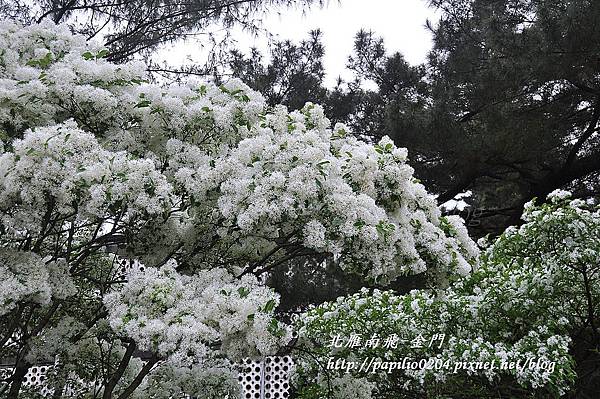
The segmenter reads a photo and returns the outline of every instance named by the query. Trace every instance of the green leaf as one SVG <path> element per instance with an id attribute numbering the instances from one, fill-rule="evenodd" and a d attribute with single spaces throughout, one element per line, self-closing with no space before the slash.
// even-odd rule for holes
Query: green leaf
<path id="1" fill-rule="evenodd" d="M 354 226 L 358 228 L 362 228 L 366 223 L 362 220 L 357 220 L 354 224 Z"/>
<path id="2" fill-rule="evenodd" d="M 248 296 L 250 292 L 250 289 L 246 287 L 241 287 L 237 289 L 240 296 L 240 298 L 244 298 Z"/>
<path id="3" fill-rule="evenodd" d="M 135 108 L 142 108 L 149 107 L 151 105 L 151 101 L 147 100 L 143 100 L 136 104 Z"/>
<path id="4" fill-rule="evenodd" d="M 346 129 L 339 129 L 336 134 L 336 137 L 340 138 L 344 138 L 347 134 L 348 133 L 344 130 Z"/>
<path id="5" fill-rule="evenodd" d="M 273 335 L 277 337 L 281 337 L 286 334 L 285 333 L 284 329 L 279 328 L 279 324 L 277 320 L 272 318 L 267 328 L 268 331 Z"/>
<path id="6" fill-rule="evenodd" d="M 108 56 L 109 55 L 109 51 L 107 49 L 103 49 L 96 55 L 96 59 L 104 58 Z"/>
<path id="7" fill-rule="evenodd" d="M 264 309 L 265 312 L 269 313 L 273 311 L 275 307 L 275 301 L 276 300 L 272 299 L 265 304 Z"/>

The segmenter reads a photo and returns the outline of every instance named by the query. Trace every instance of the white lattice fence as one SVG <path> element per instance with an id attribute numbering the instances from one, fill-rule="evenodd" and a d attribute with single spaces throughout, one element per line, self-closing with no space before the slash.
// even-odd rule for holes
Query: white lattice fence
<path id="1" fill-rule="evenodd" d="M 37 366 L 31 367 L 25 377 L 23 382 L 24 386 L 33 388 L 37 391 L 44 396 L 52 396 L 52 389 L 45 384 L 46 378 L 46 374 L 51 366 L 45 366 Z M 4 379 L 8 377 L 12 374 L 12 368 L 6 367 L 0 367 L 0 378 Z"/>
<path id="2" fill-rule="evenodd" d="M 47 384 L 47 376 L 53 372 L 54 365 L 50 364 L 45 365 L 39 365 L 30 367 L 23 381 L 23 388 L 30 392 L 32 391 L 37 393 L 43 397 L 53 397 L 55 387 Z M 67 397 L 71 398 L 80 397 L 82 393 L 81 390 L 82 382 L 75 378 L 72 381 L 61 387 L 62 391 L 61 397 Z M 12 374 L 13 368 L 5 366 L 0 366 L 0 379 L 8 379 Z"/>
<path id="3" fill-rule="evenodd" d="M 292 359 L 288 356 L 276 356 L 269 357 L 261 361 L 245 361 L 244 370 L 240 373 L 238 378 L 243 388 L 243 399 L 279 399 L 288 398 L 289 394 L 289 374 L 293 364 Z"/>
<path id="4" fill-rule="evenodd" d="M 238 376 L 238 380 L 242 387 L 242 399 L 283 399 L 289 397 L 289 374 L 293 365 L 292 359 L 288 356 L 273 356 L 260 361 L 247 360 L 241 366 L 241 370 Z M 45 365 L 31 367 L 24 380 L 24 386 L 33 389 L 45 397 L 51 397 L 53 392 L 53 388 L 46 385 L 46 374 L 52 369 L 53 365 Z M 6 367 L 0 367 L 0 378 L 6 378 L 12 374 L 12 368 Z M 73 396 L 73 390 L 66 388 L 65 396 Z"/>

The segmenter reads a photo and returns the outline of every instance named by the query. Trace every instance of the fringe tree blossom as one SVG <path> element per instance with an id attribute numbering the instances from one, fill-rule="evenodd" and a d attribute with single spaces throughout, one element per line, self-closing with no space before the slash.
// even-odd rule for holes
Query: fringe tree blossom
<path id="1" fill-rule="evenodd" d="M 0 22 L 0 273 L 0 357 L 15 359 L 13 376 L 0 384 L 0 391 L 17 398 L 28 369 L 38 361 L 56 362 L 55 372 L 47 378 L 57 395 L 76 385 L 76 396 L 131 397 L 167 397 L 184 394 L 221 398 L 234 392 L 232 360 L 275 353 L 288 341 L 288 328 L 274 317 L 279 298 L 257 278 L 298 256 L 331 260 L 344 271 L 358 274 L 373 283 L 385 284 L 404 274 L 425 273 L 433 285 L 445 286 L 452 280 L 469 273 L 477 264 L 478 250 L 458 217 L 442 217 L 435 200 L 413 176 L 406 151 L 385 138 L 373 146 L 356 138 L 342 125 L 332 126 L 320 106 L 308 103 L 300 111 L 268 106 L 262 96 L 235 79 L 220 86 L 192 79 L 167 86 L 150 83 L 141 63 L 111 64 L 104 48 L 49 22 L 24 27 L 5 21 Z M 144 265 L 144 270 L 123 273 L 120 258 Z M 348 393 L 358 390 L 353 381 L 339 381 Z"/>
<path id="2" fill-rule="evenodd" d="M 23 139 L 17 139 L 12 142 L 13 151 L 0 155 L 0 173 L 4 176 L 0 181 L 0 199 L 3 225 L 16 235 L 34 231 L 39 234 L 48 210 L 60 216 L 74 215 L 79 219 L 98 219 L 126 211 L 128 220 L 137 216 L 146 218 L 169 210 L 172 205 L 172 188 L 165 177 L 157 171 L 151 161 L 143 159 L 134 159 L 125 152 L 113 152 L 103 149 L 94 136 L 79 129 L 72 120 L 61 124 L 28 131 Z"/>
<path id="3" fill-rule="evenodd" d="M 387 137 L 374 147 L 355 139 L 341 126 L 330 129 L 321 107 L 308 104 L 302 110 L 289 113 L 284 107 L 267 108 L 261 96 L 235 80 L 220 87 L 192 81 L 166 88 L 146 83 L 140 66 L 133 63 L 114 65 L 107 62 L 103 51 L 49 24 L 23 29 L 7 23 L 3 35 L 5 68 L 1 98 L 9 137 L 20 137 L 32 123 L 16 123 L 13 114 L 25 114 L 38 125 L 46 125 L 74 118 L 79 128 L 96 135 L 113 151 L 126 150 L 131 156 L 144 157 L 140 162 L 152 160 L 177 187 L 176 193 L 192 200 L 194 212 L 199 217 L 213 219 L 213 224 L 226 224 L 220 229 L 207 233 L 205 221 L 186 231 L 188 237 L 199 235 L 240 236 L 230 250 L 239 263 L 239 255 L 257 254 L 251 260 L 258 262 L 274 250 L 273 241 L 293 247 L 303 246 L 340 257 L 342 267 L 382 282 L 391 281 L 400 274 L 424 272 L 428 267 L 443 279 L 448 274 L 465 274 L 470 270 L 477 252 L 461 224 L 441 219 L 435 200 L 412 178 L 413 170 L 406 163 L 406 150 L 396 148 Z M 307 241 L 304 225 L 315 227 L 320 222 L 325 229 L 322 243 Z M 183 234 L 180 227 L 158 233 L 170 237 Z M 95 200 L 103 194 L 103 186 L 94 189 Z M 162 247 L 159 242 L 148 247 Z M 33 86 L 44 89 L 32 91 Z"/>
<path id="4" fill-rule="evenodd" d="M 297 323 L 304 344 L 320 358 L 320 363 L 305 355 L 297 371 L 297 383 L 304 391 L 304 398 L 321 397 L 328 394 L 328 385 L 322 381 L 331 380 L 345 371 L 327 369 L 324 365 L 333 357 L 361 361 L 371 358 L 386 362 L 397 362 L 408 356 L 411 360 L 430 359 L 429 366 L 374 373 L 352 371 L 356 378 L 369 380 L 377 391 L 377 398 L 393 398 L 399 390 L 416 395 L 475 395 L 488 389 L 508 395 L 523 389 L 539 398 L 558 397 L 567 392 L 575 377 L 574 362 L 570 353 L 571 336 L 589 336 L 590 342 L 597 343 L 600 336 L 596 321 L 600 313 L 599 267 L 600 263 L 600 209 L 579 200 L 571 200 L 569 192 L 562 191 L 549 194 L 549 202 L 538 206 L 532 202 L 526 205 L 523 217 L 526 223 L 519 228 L 510 228 L 483 254 L 479 269 L 454 283 L 447 289 L 435 291 L 413 291 L 405 295 L 376 290 L 370 292 L 366 289 L 357 294 L 315 307 L 299 318 Z M 329 344 L 338 333 L 347 338 L 351 333 L 359 333 L 366 339 L 378 334 L 382 341 L 380 347 L 336 348 Z M 427 340 L 436 334 L 445 334 L 446 339 L 443 345 L 413 349 L 410 344 L 420 335 Z M 478 369 L 461 366 L 462 362 L 495 362 L 496 369 Z M 383 339 L 396 333 L 402 341 L 396 348 L 383 346 Z M 518 361 L 526 367 L 501 368 L 501 364 Z"/>
<path id="5" fill-rule="evenodd" d="M 228 359 L 239 360 L 245 357 L 274 353 L 279 346 L 286 343 L 287 330 L 273 316 L 273 311 L 278 304 L 278 295 L 268 288 L 260 285 L 254 276 L 247 275 L 238 280 L 224 269 L 201 270 L 190 276 L 178 274 L 173 260 L 158 269 L 148 268 L 132 272 L 122 288 L 105 296 L 104 301 L 109 313 L 108 320 L 112 330 L 135 340 L 140 349 L 157 353 L 164 357 L 175 357 L 180 364 L 192 364 L 194 359 L 203 359 L 218 343 Z"/>
<path id="6" fill-rule="evenodd" d="M 29 302 L 44 305 L 49 304 L 52 298 L 62 300 L 76 294 L 76 288 L 69 274 L 66 263 L 61 259 L 47 263 L 35 253 L 8 249 L 0 249 L 0 258 L 3 262 L 0 266 L 0 316 L 6 315 L 21 303 Z"/>

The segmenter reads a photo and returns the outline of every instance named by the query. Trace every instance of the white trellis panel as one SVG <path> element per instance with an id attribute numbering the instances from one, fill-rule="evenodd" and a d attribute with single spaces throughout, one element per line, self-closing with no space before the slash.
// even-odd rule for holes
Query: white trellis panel
<path id="1" fill-rule="evenodd" d="M 243 368 L 238 377 L 240 384 L 242 384 L 242 399 L 283 399 L 289 397 L 289 374 L 293 366 L 293 360 L 288 356 L 272 356 L 260 361 L 256 361 L 246 360 Z"/>
<path id="2" fill-rule="evenodd" d="M 293 360 L 288 356 L 272 356 L 259 361 L 246 360 L 242 365 L 238 378 L 242 388 L 242 395 L 241 399 L 285 399 L 289 397 L 289 374 L 293 366 Z M 32 388 L 44 397 L 51 397 L 53 392 L 52 387 L 46 385 L 46 375 L 53 366 L 49 365 L 44 365 L 40 366 L 34 366 L 30 368 L 22 384 L 26 387 Z M 6 367 L 0 367 L 0 377 L 8 377 L 12 372 L 12 368 Z M 71 396 L 75 393 L 70 387 L 66 387 L 66 395 Z"/>

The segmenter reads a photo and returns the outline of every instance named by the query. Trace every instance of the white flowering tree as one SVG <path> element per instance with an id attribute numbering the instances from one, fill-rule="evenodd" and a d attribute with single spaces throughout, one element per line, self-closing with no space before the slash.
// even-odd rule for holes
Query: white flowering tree
<path id="1" fill-rule="evenodd" d="M 333 397 L 396 398 L 399 391 L 409 397 L 559 397 L 569 391 L 575 379 L 577 368 L 573 356 L 585 357 L 593 363 L 600 341 L 598 321 L 600 317 L 600 207 L 569 199 L 569 192 L 557 191 L 549 195 L 548 202 L 539 206 L 528 202 L 523 217 L 525 223 L 519 228 L 510 228 L 482 254 L 479 268 L 468 276 L 460 279 L 442 291 L 413 291 L 405 295 L 397 295 L 391 292 L 364 290 L 357 294 L 315 307 L 297 320 L 300 331 L 311 356 L 304 355 L 296 376 L 302 398 Z M 366 339 L 377 335 L 381 340 L 379 346 L 353 348 L 331 345 L 331 337 L 338 335 L 347 336 L 360 332 Z M 362 364 L 364 359 L 376 359 L 377 371 L 327 368 L 327 363 L 342 358 Z M 445 342 L 417 349 L 410 347 L 417 337 L 428 337 L 445 334 Z M 386 337 L 397 333 L 401 341 L 396 345 L 386 345 Z M 410 366 L 421 359 L 427 359 L 425 366 Z M 579 348 L 573 348 L 574 339 Z"/>
<path id="2" fill-rule="evenodd" d="M 45 382 L 56 397 L 163 398 L 187 395 L 204 398 L 236 397 L 238 388 L 232 363 L 242 358 L 274 354 L 289 342 L 290 328 L 277 316 L 278 294 L 264 284 L 264 275 L 298 256 L 333 260 L 341 270 L 363 276 L 367 283 L 383 285 L 405 274 L 426 273 L 432 286 L 444 287 L 461 276 L 467 275 L 477 262 L 478 251 L 459 219 L 441 217 L 435 200 L 413 176 L 413 169 L 406 164 L 407 153 L 386 139 L 374 145 L 356 139 L 341 124 L 331 127 L 320 106 L 309 104 L 293 113 L 280 106 L 269 108 L 261 96 L 236 80 L 221 86 L 192 80 L 167 87 L 149 83 L 140 63 L 110 64 L 105 49 L 70 33 L 66 27 L 47 23 L 23 27 L 6 21 L 0 23 L 0 356 L 14 366 L 0 383 L 0 395 L 11 398 L 35 396 L 22 382 L 31 366 L 47 362 L 54 365 Z M 132 267 L 121 270 L 124 258 Z"/>

